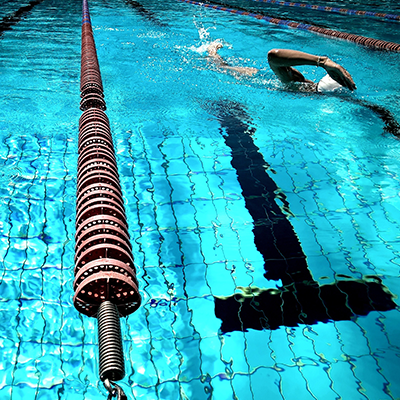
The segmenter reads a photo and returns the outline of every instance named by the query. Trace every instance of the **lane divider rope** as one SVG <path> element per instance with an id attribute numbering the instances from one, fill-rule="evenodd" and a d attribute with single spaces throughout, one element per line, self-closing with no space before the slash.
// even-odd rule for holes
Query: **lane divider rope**
<path id="1" fill-rule="evenodd" d="M 366 11 L 349 9 L 334 7 L 325 6 L 321 6 L 304 3 L 299 3 L 283 1 L 273 0 L 251 0 L 258 2 L 268 3 L 281 6 L 294 7 L 302 8 L 340 14 L 361 16 L 366 17 L 381 18 L 390 20 L 395 21 L 400 21 L 400 15 L 384 13 Z"/>
<path id="2" fill-rule="evenodd" d="M 79 121 L 78 165 L 77 182 L 75 253 L 74 307 L 81 313 L 98 319 L 99 354 L 99 375 L 109 393 L 109 398 L 118 396 L 118 400 L 124 396 L 122 389 L 111 381 L 121 380 L 125 375 L 123 350 L 119 318 L 131 314 L 139 308 L 141 301 L 129 234 L 109 120 L 105 113 L 106 105 L 104 98 L 103 87 L 87 0 L 83 0 L 82 15 L 81 70 L 80 88 L 81 94 L 80 108 L 83 112 Z"/>
<path id="3" fill-rule="evenodd" d="M 191 0 L 178 0 L 187 3 L 230 13 L 252 17 L 273 24 L 301 30 L 303 30 L 326 36 L 345 40 L 365 46 L 370 48 L 395 52 L 400 52 L 400 44 L 353 34 L 320 27 L 313 25 L 275 18 L 260 14 L 253 13 L 246 11 L 234 9 L 219 5 L 215 5 L 208 3 L 204 3 Z"/>

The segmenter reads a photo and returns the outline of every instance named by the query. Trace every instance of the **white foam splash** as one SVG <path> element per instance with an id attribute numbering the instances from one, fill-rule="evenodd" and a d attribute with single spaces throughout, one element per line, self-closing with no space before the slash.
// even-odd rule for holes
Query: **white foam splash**
<path id="1" fill-rule="evenodd" d="M 205 43 L 197 47 L 193 45 L 189 47 L 188 46 L 188 50 L 190 50 L 197 53 L 201 54 L 205 53 L 210 44 L 207 43 Z"/>

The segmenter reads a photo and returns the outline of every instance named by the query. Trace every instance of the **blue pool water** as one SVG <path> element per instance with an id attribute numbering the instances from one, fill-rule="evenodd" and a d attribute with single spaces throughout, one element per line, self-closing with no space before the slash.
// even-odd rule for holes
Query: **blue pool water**
<path id="1" fill-rule="evenodd" d="M 175 1 L 92 0 L 89 4 L 117 157 L 143 306 L 134 314 L 121 320 L 127 375 L 120 384 L 130 399 L 258 399 L 358 399 L 381 400 L 400 398 L 398 373 L 400 350 L 399 277 L 400 143 L 372 104 L 386 109 L 386 114 L 399 121 L 398 54 L 371 50 L 357 45 Z M 0 34 L 0 191 L 0 256 L 1 342 L 0 399 L 103 399 L 108 397 L 98 377 L 97 321 L 80 315 L 73 306 L 75 207 L 79 88 L 81 2 L 42 0 Z M 265 59 L 269 48 L 291 48 L 327 55 L 347 68 L 358 86 L 354 94 L 319 95 L 286 90 L 272 74 Z M 217 38 L 225 44 L 220 53 L 230 64 L 259 68 L 259 74 L 250 78 L 224 73 L 208 62 L 204 48 Z M 395 23 L 358 19 L 364 27 L 357 33 L 378 32 L 394 42 Z M 0 18 L 7 18 L 29 2 L 10 0 L 0 5 Z M 307 79 L 317 80 L 323 75 L 320 69 L 304 67 Z M 383 11 L 399 13 L 388 1 Z M 329 28 L 331 16 L 319 16 Z M 349 18 L 348 30 L 355 28 Z"/>

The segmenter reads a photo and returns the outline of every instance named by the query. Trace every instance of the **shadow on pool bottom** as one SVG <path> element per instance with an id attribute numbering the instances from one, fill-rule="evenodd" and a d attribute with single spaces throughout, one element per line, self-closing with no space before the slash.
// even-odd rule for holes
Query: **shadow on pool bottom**
<path id="1" fill-rule="evenodd" d="M 242 292 L 226 297 L 214 297 L 216 317 L 222 320 L 221 331 L 225 332 L 240 331 L 250 329 L 260 330 L 265 329 L 277 329 L 282 326 L 294 327 L 300 324 L 315 324 L 319 322 L 350 320 L 358 316 L 364 316 L 373 311 L 387 311 L 396 308 L 392 295 L 389 291 L 380 281 L 379 277 L 371 277 L 367 280 L 359 280 L 339 281 L 334 284 L 319 285 L 314 282 L 306 283 L 296 283 L 289 287 L 277 289 L 241 288 Z"/>
<path id="2" fill-rule="evenodd" d="M 253 220 L 253 232 L 255 246 L 264 259 L 264 276 L 267 280 L 280 281 L 282 286 L 277 289 L 241 288 L 242 292 L 226 297 L 214 297 L 216 317 L 222 320 L 221 332 L 241 331 L 248 329 L 276 329 L 282 326 L 294 327 L 300 324 L 315 324 L 319 322 L 350 320 L 358 316 L 364 316 L 373 311 L 387 311 L 396 308 L 393 296 L 378 277 L 366 276 L 362 279 L 354 279 L 347 277 L 332 284 L 321 285 L 313 279 L 307 260 L 298 237 L 287 216 L 290 212 L 290 206 L 284 193 L 280 190 L 271 176 L 272 168 L 265 160 L 254 140 L 256 129 L 252 126 L 251 118 L 241 103 L 224 100 L 208 103 L 208 111 L 216 117 L 220 124 L 220 130 L 226 145 L 231 151 L 231 165 L 235 170 L 246 207 Z M 277 198 L 283 206 L 278 205 Z"/>

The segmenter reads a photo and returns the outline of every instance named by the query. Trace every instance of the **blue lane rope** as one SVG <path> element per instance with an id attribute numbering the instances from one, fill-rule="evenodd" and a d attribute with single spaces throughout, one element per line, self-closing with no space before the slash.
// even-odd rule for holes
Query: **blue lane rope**
<path id="1" fill-rule="evenodd" d="M 399 15 L 384 13 L 373 12 L 340 8 L 337 7 L 321 6 L 304 3 L 299 3 L 283 1 L 271 0 L 251 0 L 253 1 L 273 4 L 282 6 L 303 8 L 308 9 L 341 14 L 361 16 L 388 19 L 394 21 L 400 21 L 400 17 Z"/>
<path id="2" fill-rule="evenodd" d="M 334 30 L 288 20 L 284 20 L 277 18 L 273 18 L 265 15 L 252 13 L 247 11 L 239 10 L 218 5 L 214 5 L 207 3 L 203 3 L 191 0 L 179 0 L 179 1 L 208 8 L 229 12 L 229 13 L 247 16 L 266 21 L 266 22 L 291 28 L 308 31 L 327 36 L 345 40 L 371 48 L 396 52 L 400 52 L 400 44 L 367 37 Z"/>

